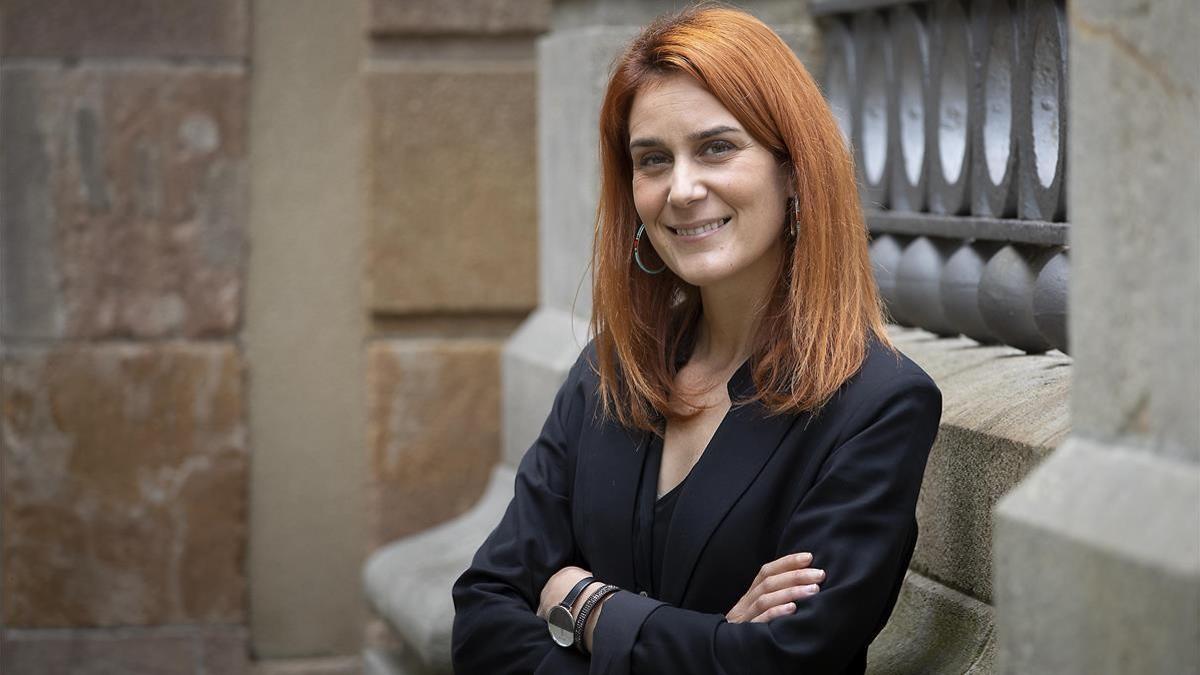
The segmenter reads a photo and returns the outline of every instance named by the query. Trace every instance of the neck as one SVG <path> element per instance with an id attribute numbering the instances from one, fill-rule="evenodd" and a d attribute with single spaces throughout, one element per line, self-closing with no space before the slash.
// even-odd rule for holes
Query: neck
<path id="1" fill-rule="evenodd" d="M 770 255 L 763 263 L 745 271 L 740 278 L 726 280 L 723 284 L 701 287 L 700 292 L 703 311 L 700 320 L 699 333 L 693 356 L 722 368 L 733 368 L 741 364 L 751 355 L 755 333 L 759 324 L 760 314 L 774 281 L 777 259 Z"/>

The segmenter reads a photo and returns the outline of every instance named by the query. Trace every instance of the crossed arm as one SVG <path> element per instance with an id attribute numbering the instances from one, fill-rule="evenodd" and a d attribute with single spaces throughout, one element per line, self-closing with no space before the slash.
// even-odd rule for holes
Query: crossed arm
<path id="1" fill-rule="evenodd" d="M 796 603 L 819 592 L 819 585 L 825 578 L 825 571 L 810 566 L 813 559 L 812 553 L 803 552 L 784 556 L 762 566 L 748 590 L 725 616 L 730 623 L 755 622 L 767 622 L 795 611 Z M 545 618 L 551 607 L 562 601 L 577 582 L 591 575 L 589 571 L 576 566 L 567 566 L 555 573 L 541 590 L 537 617 Z M 587 650 L 591 652 L 593 632 L 607 597 L 592 610 L 585 627 L 584 637 Z M 588 596 L 602 586 L 604 582 L 594 581 L 577 597 L 572 607 L 572 615 L 576 616 Z"/>
<path id="2" fill-rule="evenodd" d="M 816 552 L 819 567 L 827 574 L 820 591 L 794 600 L 795 587 L 814 583 L 795 558 L 767 566 L 743 598 L 723 616 L 673 607 L 623 590 L 608 597 L 588 633 L 591 658 L 554 645 L 537 610 L 547 602 L 556 603 L 585 572 L 572 532 L 568 440 L 575 436 L 584 416 L 582 395 L 573 384 L 575 370 L 559 394 L 543 432 L 520 464 L 513 500 L 501 522 L 476 555 L 472 564 L 455 585 L 454 661 L 456 673 L 598 673 L 613 674 L 676 672 L 711 674 L 798 672 L 842 672 L 875 634 L 894 601 L 896 581 L 905 569 L 915 533 L 912 518 L 927 455 L 940 417 L 940 393 L 925 381 L 893 386 L 858 415 L 857 430 L 828 456 L 815 483 L 798 505 L 782 535 L 780 550 Z"/>

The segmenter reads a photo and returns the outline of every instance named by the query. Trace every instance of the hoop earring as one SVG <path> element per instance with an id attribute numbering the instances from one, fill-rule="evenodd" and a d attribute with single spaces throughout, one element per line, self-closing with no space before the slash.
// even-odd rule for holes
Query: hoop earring
<path id="1" fill-rule="evenodd" d="M 640 258 L 639 249 L 641 238 L 645 230 L 645 226 L 643 222 L 639 227 L 635 236 L 633 247 L 633 257 L 635 262 L 640 269 L 647 274 L 654 275 L 661 273 L 666 269 L 665 263 L 659 269 L 655 270 L 648 269 L 643 263 Z"/>

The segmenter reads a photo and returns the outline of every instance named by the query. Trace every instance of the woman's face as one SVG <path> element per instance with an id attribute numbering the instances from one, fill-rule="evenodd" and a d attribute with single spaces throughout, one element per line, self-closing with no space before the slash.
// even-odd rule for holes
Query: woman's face
<path id="1" fill-rule="evenodd" d="M 751 284 L 757 279 L 773 274 L 780 250 L 788 192 L 785 173 L 771 152 L 757 143 L 722 104 L 696 81 L 684 75 L 671 75 L 646 86 L 636 95 L 631 109 L 629 126 L 635 208 L 658 255 L 683 281 L 699 287 Z"/>

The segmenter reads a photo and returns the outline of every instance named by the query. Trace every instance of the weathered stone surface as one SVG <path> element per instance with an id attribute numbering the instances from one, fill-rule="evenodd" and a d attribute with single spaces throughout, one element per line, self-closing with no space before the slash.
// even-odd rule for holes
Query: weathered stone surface
<path id="1" fill-rule="evenodd" d="M 81 3 L 76 0 L 6 0 L 0 8 L 0 55 L 30 57 L 129 56 L 146 57 L 246 57 L 249 31 L 248 0 L 106 0 L 102 3 Z"/>
<path id="2" fill-rule="evenodd" d="M 868 672 L 874 675 L 962 675 L 966 673 L 991 672 L 994 654 L 992 608 L 974 599 L 956 592 L 918 574 L 910 572 L 905 579 L 890 620 L 871 646 L 868 655 Z"/>
<path id="3" fill-rule="evenodd" d="M 8 630 L 0 639 L 0 672 L 22 675 L 242 675 L 248 671 L 245 629 L 237 626 L 172 626 L 168 627 L 74 630 Z"/>
<path id="4" fill-rule="evenodd" d="M 370 519 L 373 524 L 368 539 L 371 548 L 424 529 L 466 511 L 480 496 L 500 452 L 499 369 L 500 342 L 489 340 L 430 340 L 375 341 L 368 350 L 368 437 L 371 450 L 370 473 L 372 505 Z"/>
<path id="5" fill-rule="evenodd" d="M 233 345 L 171 345 L 153 346 L 117 345 L 8 349 L 2 361 L 4 435 L 2 441 L 3 494 L 2 511 L 4 585 L 2 591 L 5 626 L 25 628 L 133 625 L 191 622 L 235 623 L 244 620 L 247 452 L 240 357 Z"/>
<path id="6" fill-rule="evenodd" d="M 369 300 L 376 313 L 397 313 L 526 311 L 536 304 L 537 254 L 534 77 L 532 64 L 514 64 L 468 69 L 450 67 L 396 67 L 370 73 L 367 78 L 369 104 L 368 141 L 369 225 L 370 229 Z"/>
<path id="7" fill-rule="evenodd" d="M 375 35 L 390 34 L 410 35 L 415 34 L 464 34 L 538 33 L 549 29 L 551 0 L 458 0 L 449 3 L 439 0 L 370 0 L 369 30 Z"/>
<path id="8" fill-rule="evenodd" d="M 911 568 L 986 603 L 992 600 L 992 507 L 1066 438 L 1070 428 L 1069 414 L 1070 360 L 1060 354 L 1028 356 L 1013 348 L 1001 346 L 980 346 L 966 338 L 938 339 L 921 330 L 893 329 L 892 336 L 898 348 L 923 367 L 943 391 L 943 412 L 940 431 L 929 458 L 917 510 L 920 530 Z"/>
<path id="9" fill-rule="evenodd" d="M 0 332 L 24 338 L 133 336 L 141 337 L 229 335 L 237 328 L 240 308 L 246 192 L 245 167 L 246 74 L 230 69 L 9 67 L 0 72 L 0 135 L 6 147 L 0 162 L 0 228 L 3 281 Z"/>
<path id="10" fill-rule="evenodd" d="M 1200 540 L 1200 466 L 1136 448 L 1094 441 L 1074 435 L 996 507 L 996 601 L 1001 672 L 1115 675 L 1127 673 L 1195 673 L 1200 666 Z"/>
<path id="11" fill-rule="evenodd" d="M 1070 327 L 1071 349 L 1080 369 L 1073 407 L 1077 425 L 1095 438 L 1142 437 L 1166 455 L 1200 463 L 1200 338 L 1200 178 L 1200 68 L 1199 14 L 1194 3 L 1178 1 L 1130 5 L 1118 0 L 1073 0 L 1068 14 L 1070 23 L 1071 100 L 1068 187 L 1071 234 Z"/>

